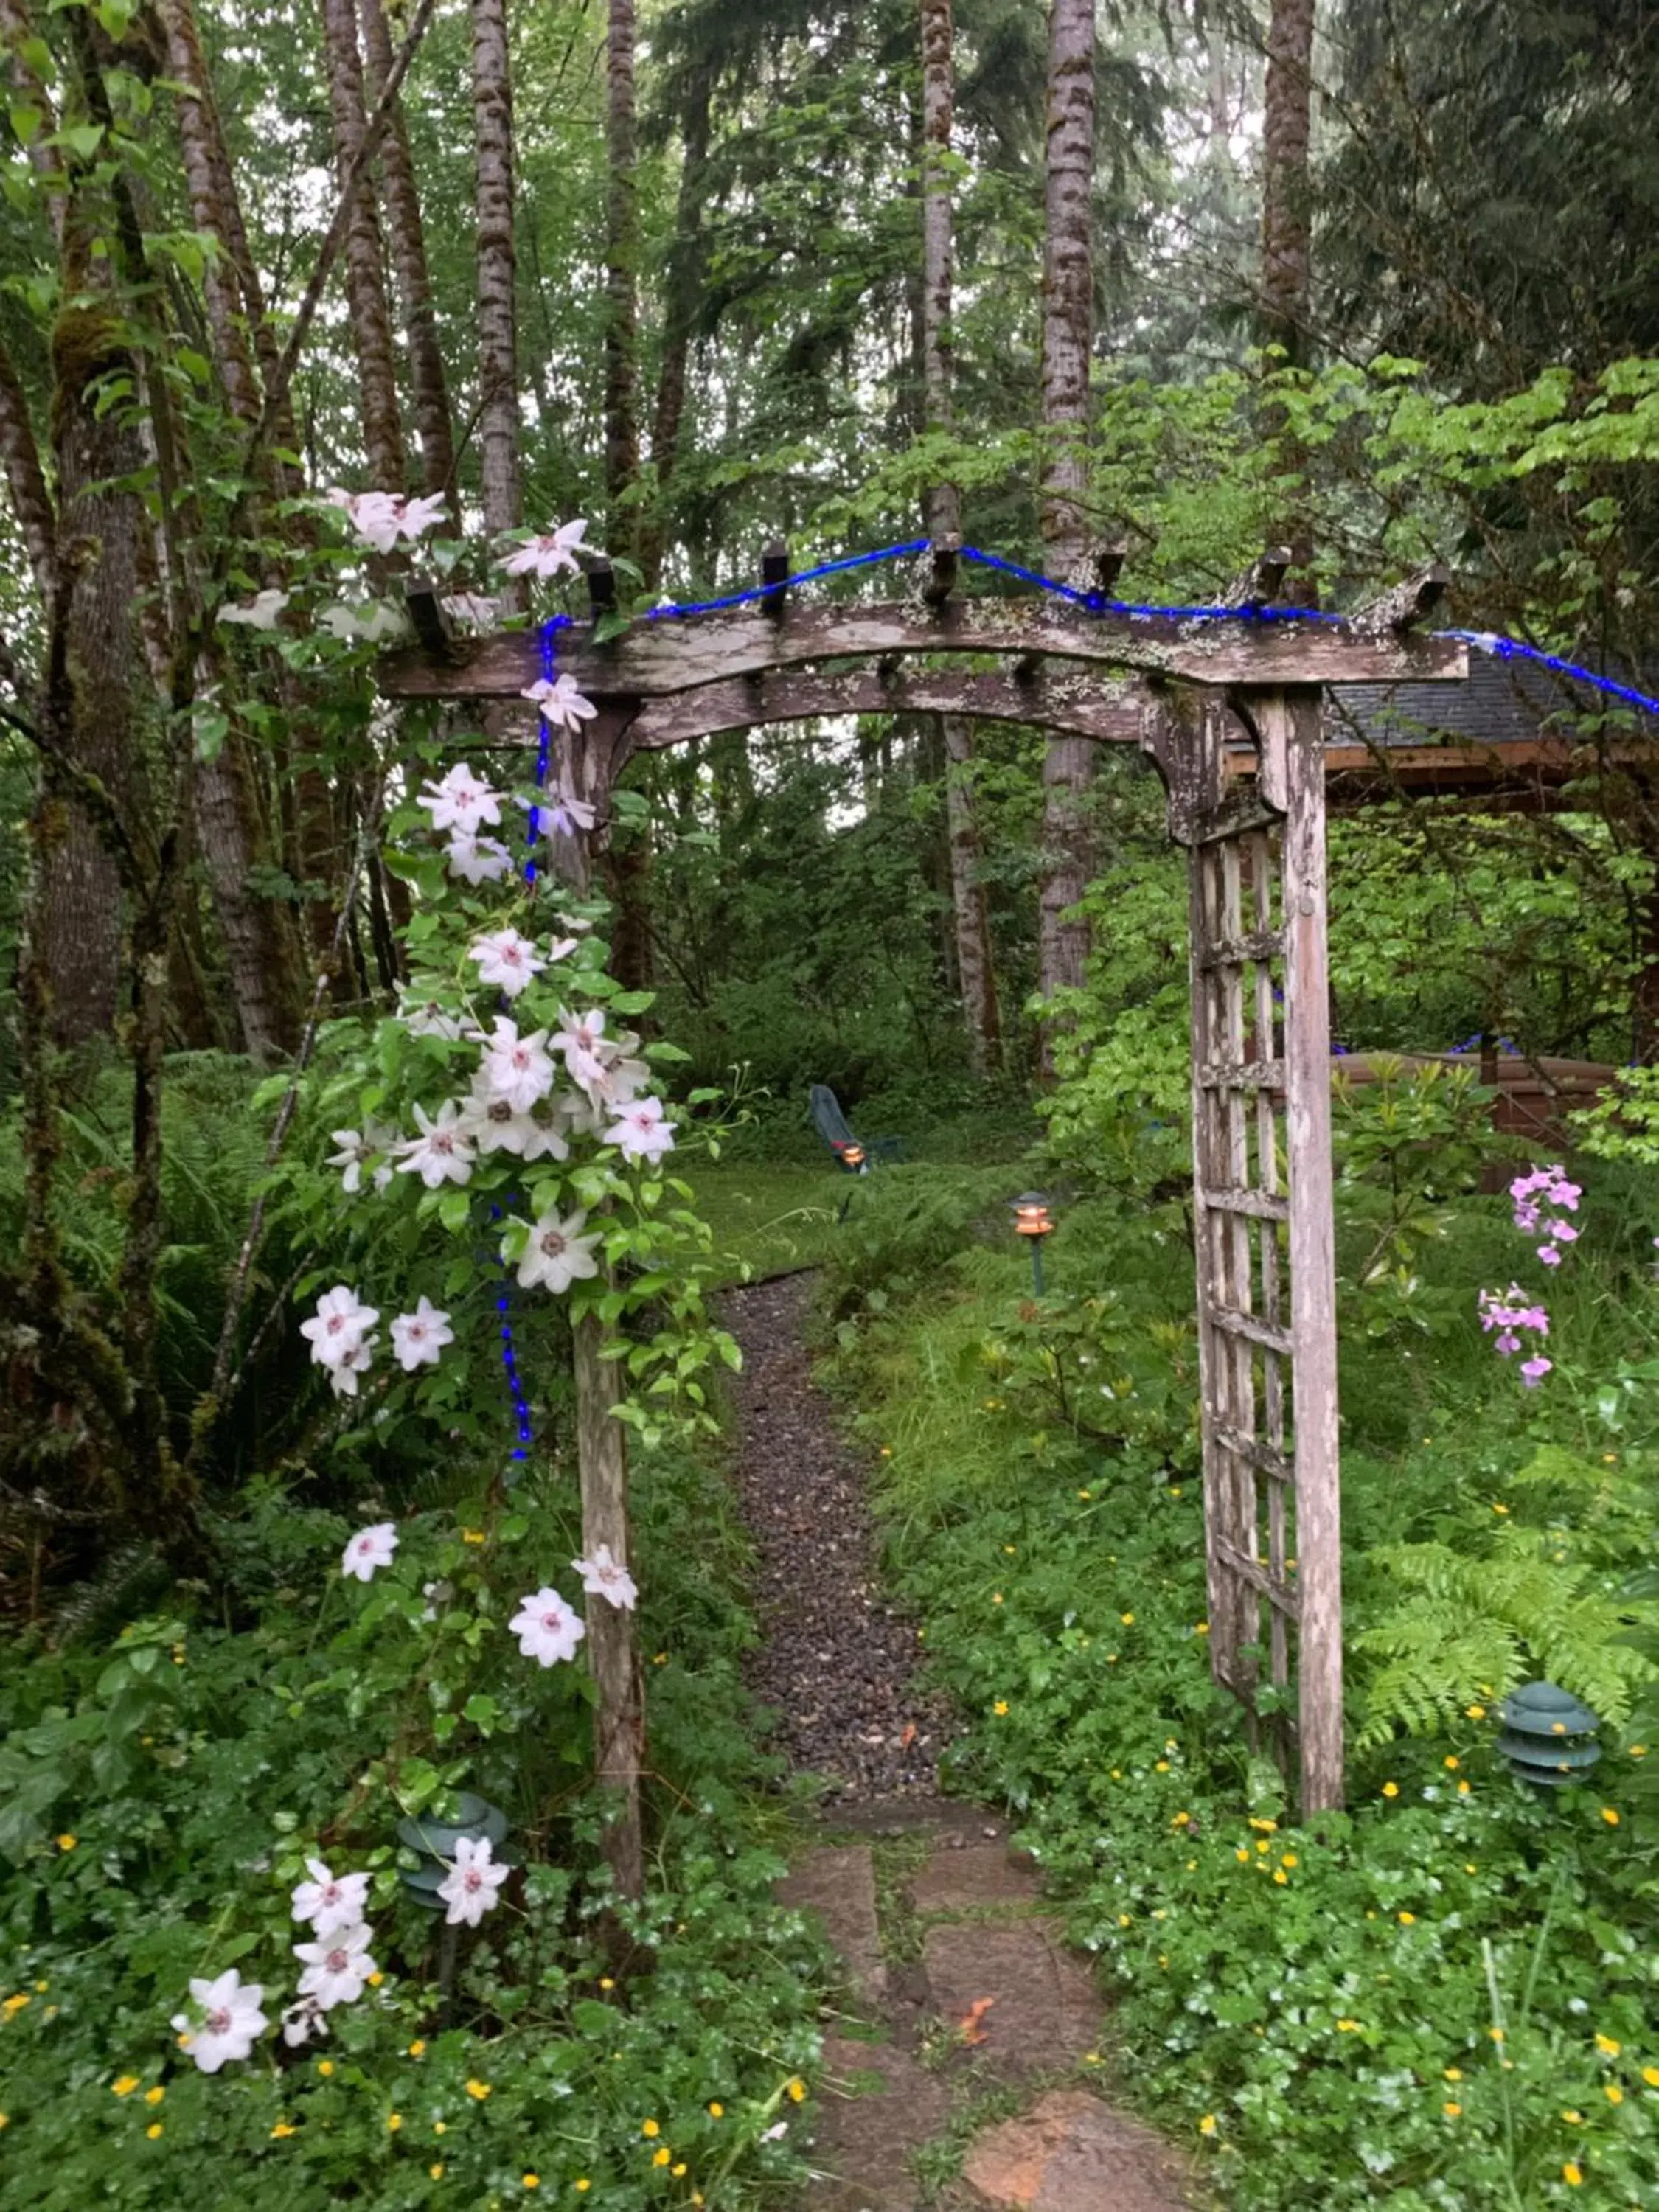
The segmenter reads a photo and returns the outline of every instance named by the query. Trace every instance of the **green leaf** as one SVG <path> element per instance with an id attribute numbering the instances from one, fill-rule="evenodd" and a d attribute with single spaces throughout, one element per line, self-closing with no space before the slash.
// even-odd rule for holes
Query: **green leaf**
<path id="1" fill-rule="evenodd" d="M 104 126 L 94 122 L 65 126 L 56 133 L 52 143 L 66 145 L 84 161 L 89 162 L 97 153 L 105 136 Z"/>

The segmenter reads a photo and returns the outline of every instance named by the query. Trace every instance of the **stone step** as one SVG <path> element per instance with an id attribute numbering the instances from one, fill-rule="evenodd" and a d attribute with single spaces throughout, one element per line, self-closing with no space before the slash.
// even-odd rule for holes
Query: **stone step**
<path id="1" fill-rule="evenodd" d="M 960 2200 L 976 2212 L 1189 2212 L 1189 2178 L 1177 2155 L 1160 2137 L 1085 2091 L 1061 2090 L 1047 2094 L 1028 2112 L 981 2135 L 972 2145 L 963 2165 Z"/>
<path id="2" fill-rule="evenodd" d="M 882 1957 L 872 1850 L 865 1845 L 821 1846 L 806 1850 L 775 1888 L 779 1902 L 817 1915 L 828 1939 L 847 1966 L 849 1988 L 858 2006 L 878 2007 L 886 1990 L 886 1969 Z"/>

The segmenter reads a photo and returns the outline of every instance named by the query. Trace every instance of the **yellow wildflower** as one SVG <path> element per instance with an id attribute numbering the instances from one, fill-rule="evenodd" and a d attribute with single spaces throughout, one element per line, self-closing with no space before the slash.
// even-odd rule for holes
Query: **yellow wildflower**
<path id="1" fill-rule="evenodd" d="M 151 2124 L 145 2130 L 146 2138 L 153 2141 L 159 2139 L 164 2132 L 163 2124 L 158 2121 Z"/>
<path id="2" fill-rule="evenodd" d="M 658 2166 L 663 2166 L 671 2163 L 672 2153 L 668 2147 L 661 2146 L 653 2154 L 653 2164 Z"/>
<path id="3" fill-rule="evenodd" d="M 1382 1793 L 1385 1797 L 1392 1799 L 1399 1796 L 1399 1788 L 1396 1783 L 1390 1781 L 1382 1785 Z"/>
<path id="4" fill-rule="evenodd" d="M 466 2094 L 477 2101 L 483 2102 L 492 2094 L 492 2086 L 475 2078 L 470 2078 L 465 2084 Z"/>
<path id="5" fill-rule="evenodd" d="M 1214 2114 L 1205 2114 L 1198 2123 L 1199 2132 L 1205 2136 L 1212 2136 L 1217 2131 L 1218 2123 Z"/>
<path id="6" fill-rule="evenodd" d="M 64 1832 L 58 1836 L 55 1839 L 61 1852 L 66 1853 L 73 1851 L 77 1846 L 77 1838 L 73 1833 Z"/>
<path id="7" fill-rule="evenodd" d="M 1601 1810 L 1601 1817 L 1605 1823 L 1612 1826 L 1620 1825 L 1620 1816 L 1616 1809 L 1604 1807 Z"/>
<path id="8" fill-rule="evenodd" d="M 131 2094 L 140 2086 L 140 2077 L 131 2074 L 125 2074 L 117 2078 L 112 2085 L 112 2093 L 118 2097 L 124 2098 Z"/>
<path id="9" fill-rule="evenodd" d="M 1127 1626 L 1134 1625 L 1135 1616 L 1133 1612 L 1121 1613 L 1121 1624 Z"/>
<path id="10" fill-rule="evenodd" d="M 163 2101 L 167 2094 L 165 2087 L 156 2084 L 145 2093 L 145 2102 L 153 2106 Z"/>
<path id="11" fill-rule="evenodd" d="M 1649 2087 L 1659 2088 L 1659 2067 L 1648 2066 L 1642 2069 L 1642 2079 Z"/>
<path id="12" fill-rule="evenodd" d="M 441 2180 L 445 2172 L 445 2167 L 442 2162 L 434 2162 L 428 2168 L 429 2177 L 434 2180 Z"/>
<path id="13" fill-rule="evenodd" d="M 717 2119 L 724 2117 L 724 2106 L 720 2101 L 711 2101 L 707 2108 L 710 2116 Z"/>
<path id="14" fill-rule="evenodd" d="M 1604 2094 L 1611 2104 L 1617 2106 L 1624 2101 L 1624 2091 L 1621 2086 L 1617 2083 L 1608 2083 L 1604 2085 Z"/>
<path id="15" fill-rule="evenodd" d="M 318 2062 L 318 2070 L 319 2075 L 325 2077 L 331 2076 L 335 2070 L 334 2062 L 326 2058 Z"/>
<path id="16" fill-rule="evenodd" d="M 1455 2101 L 1447 2101 L 1443 2106 L 1443 2112 L 1447 2117 L 1455 2118 L 1461 2116 L 1462 2110 L 1462 2105 Z"/>
<path id="17" fill-rule="evenodd" d="M 521 2185 L 526 2190 L 533 2190 L 540 2186 L 540 2177 L 533 2172 L 526 2172 L 521 2177 Z"/>
<path id="18" fill-rule="evenodd" d="M 1006 1716 L 1010 1710 L 1007 1699 L 999 1699 L 994 1702 L 993 1710 L 995 1716 L 1000 1717 Z"/>
<path id="19" fill-rule="evenodd" d="M 385 2124 L 386 2131 L 395 2133 L 401 2130 L 403 2124 L 402 2115 L 395 2112 L 387 2115 Z"/>
<path id="20" fill-rule="evenodd" d="M 792 2078 L 787 2084 L 787 2093 L 791 2100 L 798 2104 L 804 2100 L 807 2094 L 805 2083 L 799 2076 Z"/>
<path id="21" fill-rule="evenodd" d="M 1407 1926 L 1415 1924 L 1416 1916 L 1408 1911 L 1401 1911 L 1397 1916 L 1401 1924 Z"/>
<path id="22" fill-rule="evenodd" d="M 1576 2187 L 1582 2185 L 1583 2178 L 1582 2168 L 1574 2161 L 1568 2161 L 1564 2164 L 1562 2171 L 1564 2179 L 1569 2185 Z"/>
<path id="23" fill-rule="evenodd" d="M 294 2125 L 285 2121 L 280 2121 L 272 2127 L 270 2132 L 270 2138 L 276 2140 L 285 2139 L 297 2131 Z"/>
<path id="24" fill-rule="evenodd" d="M 1471 1719 L 1477 1721 L 1484 1719 L 1486 1716 L 1486 1707 L 1477 1703 L 1466 1707 L 1466 1716 Z"/>
<path id="25" fill-rule="evenodd" d="M 408 2055 L 414 2058 L 418 2059 L 423 2056 L 427 2047 L 423 2039 L 416 2039 L 408 2048 Z"/>
<path id="26" fill-rule="evenodd" d="M 1595 2039 L 1597 2050 L 1607 2057 L 1616 2057 L 1620 2055 L 1622 2048 L 1621 2042 L 1598 2031 Z"/>
<path id="27" fill-rule="evenodd" d="M 485 1531 L 466 1528 L 463 1528 L 461 1532 L 463 1541 L 470 1545 L 482 1545 L 486 1541 Z"/>
<path id="28" fill-rule="evenodd" d="M 32 2001 L 27 1993 L 18 1993 L 9 1996 L 0 2004 L 0 2010 L 9 2018 L 13 2016 Z"/>

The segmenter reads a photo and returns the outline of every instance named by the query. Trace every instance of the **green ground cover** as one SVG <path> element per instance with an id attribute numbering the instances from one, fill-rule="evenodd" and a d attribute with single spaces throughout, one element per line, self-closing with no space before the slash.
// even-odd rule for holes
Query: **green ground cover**
<path id="1" fill-rule="evenodd" d="M 1650 1553 L 1659 1402 L 1650 1359 L 1659 1309 L 1645 1264 L 1653 1193 L 1596 1167 L 1574 1265 L 1554 1288 L 1552 1389 L 1527 1394 L 1474 1322 L 1474 1286 L 1516 1272 L 1516 1241 L 1504 1200 L 1462 1200 L 1421 1261 L 1412 1300 L 1435 1324 L 1403 1329 L 1349 1298 L 1344 1406 L 1351 1784 L 1348 1812 L 1299 1826 L 1273 1759 L 1249 1753 L 1236 1706 L 1212 1686 L 1207 1662 L 1188 1228 L 1183 1212 L 1097 1195 L 1072 1210 L 1049 1245 L 1050 1299 L 1036 1306 L 1023 1259 L 994 1212 L 972 1219 L 971 1177 L 944 1176 L 932 1200 L 892 1189 L 892 1265 L 875 1220 L 826 1272 L 825 1335 L 848 1416 L 877 1458 L 891 1571 L 921 1615 L 932 1663 L 972 1720 L 955 1779 L 1018 1812 L 1115 2000 L 1123 2092 L 1194 2142 L 1226 2201 L 1256 2212 L 1386 2203 L 1395 2209 L 1649 2205 L 1659 2191 L 1659 1970 L 1652 1947 L 1659 1829 L 1644 1755 L 1653 1726 L 1651 1608 L 1639 1595 Z M 1607 1713 L 1602 1763 L 1588 1785 L 1546 1800 L 1515 1782 L 1493 1752 L 1496 1703 L 1513 1681 L 1548 1671 Z M 1345 1265 L 1364 1232 L 1352 1194 L 1345 1206 Z M 919 1262 L 918 1213 L 938 1232 Z"/>
<path id="2" fill-rule="evenodd" d="M 595 1804 L 586 1796 L 589 1680 L 582 1669 L 527 1668 L 501 1627 L 522 1592 L 580 1547 L 573 1482 L 559 1468 L 539 1468 L 508 1495 L 439 1472 L 401 1522 L 398 1561 L 366 1588 L 335 1571 L 351 1521 L 272 1482 L 244 1499 L 234 1525 L 240 1583 L 218 1615 L 181 1591 L 168 1611 L 48 1651 L 27 1638 L 0 1662 L 0 1941 L 9 1961 L 0 2012 L 0 2195 L 9 2209 L 112 2204 L 131 2211 L 456 2206 L 769 2207 L 800 2170 L 786 2128 L 817 2049 L 820 1951 L 770 1894 L 783 1864 L 752 1794 L 760 1777 L 735 1668 L 751 1627 L 741 1593 L 744 1546 L 717 1468 L 682 1447 L 636 1455 L 637 1535 L 652 1712 L 652 1854 L 646 1899 L 623 1918 L 639 1949 L 628 1974 L 613 1964 Z M 198 2073 L 169 2027 L 191 1978 L 232 1969 L 264 1988 L 268 2019 L 294 1997 L 290 1893 L 311 1855 L 368 1875 L 375 1984 L 330 2014 L 331 2036 L 294 2050 L 267 2036 L 249 2064 Z M 461 1783 L 501 1806 L 525 1877 L 477 1931 L 462 1928 L 453 1990 L 444 1990 L 434 1920 L 400 1890 L 393 1824 Z"/>

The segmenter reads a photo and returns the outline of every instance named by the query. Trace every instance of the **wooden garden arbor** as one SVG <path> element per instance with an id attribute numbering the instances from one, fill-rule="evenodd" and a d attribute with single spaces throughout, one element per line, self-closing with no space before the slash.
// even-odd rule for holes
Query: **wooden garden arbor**
<path id="1" fill-rule="evenodd" d="M 791 591 L 785 549 L 769 547 L 757 604 L 640 623 L 604 644 L 582 623 L 559 633 L 557 662 L 599 711 L 560 751 L 575 793 L 604 817 L 611 786 L 631 755 L 729 731 L 838 714 L 933 713 L 1011 721 L 1145 750 L 1166 786 L 1170 835 L 1189 853 L 1194 1185 L 1206 1534 L 1212 1670 L 1256 1719 L 1262 1687 L 1294 1694 L 1293 1739 L 1304 1815 L 1340 1805 L 1343 1784 L 1341 1577 L 1329 1086 L 1323 695 L 1328 685 L 1453 680 L 1468 675 L 1465 645 L 1413 632 L 1444 583 L 1431 576 L 1351 621 L 1268 614 L 1285 559 L 1267 556 L 1218 618 L 1081 610 L 1049 594 L 963 596 L 957 546 L 946 538 L 913 559 L 913 596 L 888 603 L 810 603 Z M 455 639 L 432 588 L 409 593 L 419 642 L 380 664 L 386 696 L 478 703 L 515 702 L 544 672 L 535 631 Z M 608 610 L 615 587 L 603 568 L 589 578 L 596 618 Z M 1090 582 L 1103 599 L 1115 580 L 1115 560 L 1103 555 Z"/>

